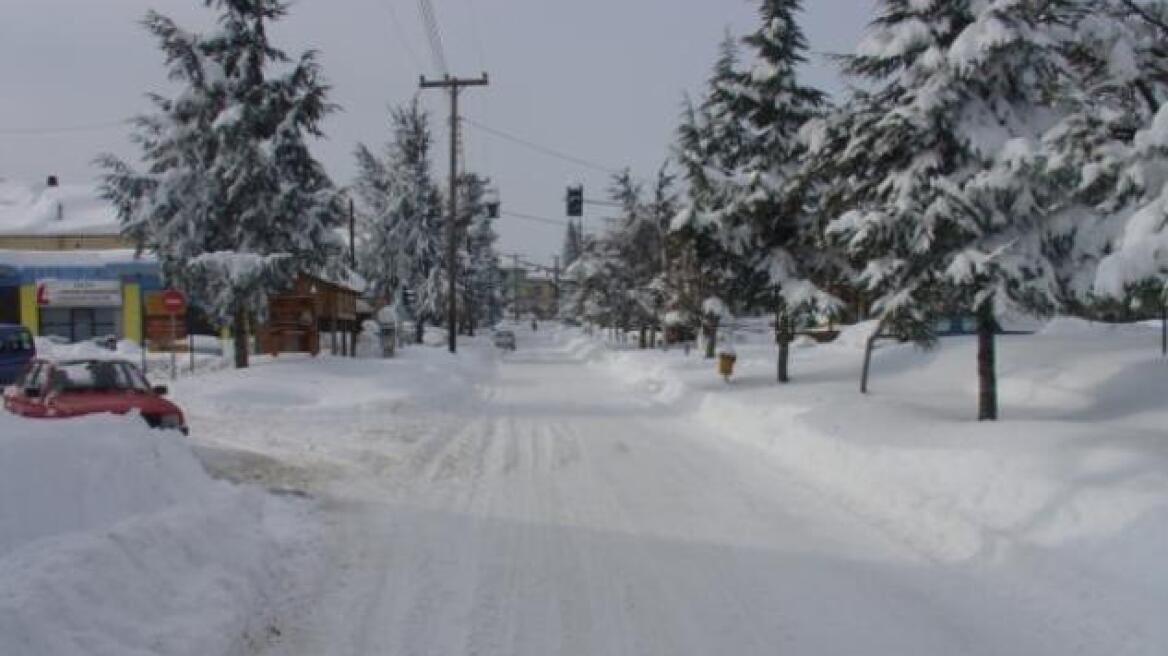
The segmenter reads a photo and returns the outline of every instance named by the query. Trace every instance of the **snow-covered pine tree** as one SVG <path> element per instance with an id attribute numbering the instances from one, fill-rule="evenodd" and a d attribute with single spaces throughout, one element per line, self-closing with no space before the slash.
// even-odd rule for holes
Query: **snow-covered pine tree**
<path id="1" fill-rule="evenodd" d="M 571 300 L 575 314 L 592 323 L 609 328 L 615 336 L 619 330 L 622 335 L 628 326 L 631 316 L 628 273 L 624 265 L 617 240 L 612 238 L 613 232 L 602 236 L 586 235 L 581 255 L 565 273 L 576 281 L 576 286 Z"/>
<path id="2" fill-rule="evenodd" d="M 1060 36 L 1074 14 L 1074 2 L 1058 0 L 941 1 L 883 0 L 868 37 L 845 67 L 874 90 L 856 97 L 846 122 L 848 141 L 831 167 L 839 173 L 851 206 L 829 229 L 865 267 L 860 278 L 875 295 L 874 309 L 883 321 L 903 318 L 917 326 L 928 326 L 932 318 L 955 312 L 974 312 L 978 319 L 979 419 L 997 418 L 994 336 L 997 314 L 1007 307 L 1049 311 L 1060 299 L 1059 264 L 1048 247 L 1063 237 L 1051 217 L 1046 176 L 1042 175 L 1041 135 L 1060 118 L 1055 103 L 1067 66 L 1060 52 Z"/>
<path id="3" fill-rule="evenodd" d="M 459 267 L 464 281 L 463 286 L 462 323 L 471 336 L 480 324 L 493 323 L 499 319 L 499 299 L 497 285 L 499 280 L 498 257 L 494 245 L 498 238 L 493 228 L 493 220 L 488 215 L 484 202 L 489 180 L 475 174 L 465 174 L 460 181 L 459 187 L 460 193 L 459 209 L 465 229 L 465 264 Z"/>
<path id="4" fill-rule="evenodd" d="M 441 316 L 446 290 L 444 269 L 442 265 L 445 221 L 443 217 L 441 195 L 433 180 L 431 154 L 432 139 L 428 116 L 416 99 L 409 104 L 391 109 L 390 116 L 392 139 L 386 148 L 384 160 L 380 160 L 363 145 L 357 149 L 358 176 L 355 186 L 363 202 L 363 232 L 365 236 L 360 258 L 360 269 L 383 293 L 397 296 L 408 289 L 414 297 L 410 309 L 415 320 L 416 340 L 421 343 L 426 322 Z"/>
<path id="5" fill-rule="evenodd" d="M 1162 317 L 1168 319 L 1168 177 L 1168 116 L 1164 101 L 1168 98 L 1168 1 L 1136 2 L 1129 0 L 1085 0 L 1067 48 L 1075 75 L 1065 94 L 1074 110 L 1047 136 L 1048 169 L 1067 185 L 1064 219 L 1076 226 L 1076 240 L 1064 245 L 1076 275 L 1069 276 L 1069 291 L 1082 298 L 1156 306 Z"/>
<path id="6" fill-rule="evenodd" d="M 655 324 L 663 329 L 666 309 L 678 302 L 681 296 L 681 280 L 676 240 L 670 238 L 670 227 L 677 214 L 679 205 L 679 195 L 676 188 L 678 177 L 672 170 L 671 161 L 667 159 L 658 170 L 653 182 L 651 197 L 645 205 L 644 212 L 646 225 L 643 229 L 656 247 L 654 267 L 656 271 L 649 285 L 659 296 L 655 310 Z"/>
<path id="7" fill-rule="evenodd" d="M 676 265 L 678 273 L 678 297 L 673 308 L 694 323 L 701 319 L 704 300 L 713 297 L 725 298 L 736 304 L 744 301 L 746 294 L 743 283 L 748 279 L 745 263 L 722 244 L 719 231 L 723 211 L 729 203 L 735 189 L 731 183 L 734 173 L 745 160 L 746 123 L 739 116 L 744 112 L 741 95 L 737 93 L 742 75 L 738 68 L 738 43 L 728 32 L 719 48 L 719 54 L 702 100 L 697 107 L 687 97 L 677 132 L 675 152 L 685 186 L 685 195 L 670 226 L 672 239 L 676 245 Z M 707 333 L 707 356 L 712 358 L 717 326 L 704 324 L 701 328 Z"/>
<path id="8" fill-rule="evenodd" d="M 565 235 L 561 251 L 561 264 L 565 269 L 570 266 L 580 257 L 583 247 L 583 237 L 579 223 L 575 221 L 569 221 L 565 231 Z"/>
<path id="9" fill-rule="evenodd" d="M 559 316 L 565 318 L 576 315 L 572 291 L 575 287 L 575 280 L 567 273 L 584 253 L 584 237 L 580 221 L 570 220 L 567 225 L 561 250 L 560 261 L 562 275 L 561 287 L 570 291 L 561 294 L 557 312 Z"/>
<path id="10" fill-rule="evenodd" d="M 116 206 L 124 231 L 140 248 L 157 254 L 167 283 L 181 287 L 216 320 L 235 324 L 235 366 L 247 367 L 247 319 L 266 312 L 268 294 L 289 283 L 297 271 L 314 271 L 331 264 L 342 246 L 334 231 L 343 221 L 344 207 L 325 171 L 310 153 L 305 139 L 321 136 L 320 121 L 333 110 L 313 51 L 292 59 L 268 40 L 269 25 L 287 14 L 287 3 L 280 0 L 208 0 L 207 5 L 219 11 L 217 28 L 205 37 L 185 30 L 160 13 L 149 12 L 143 22 L 163 50 L 171 80 L 182 87 L 173 97 L 153 93 L 154 113 L 136 118 L 133 139 L 142 149 L 143 172 L 109 154 L 98 157 L 104 171 L 102 193 Z"/>
<path id="11" fill-rule="evenodd" d="M 731 119 L 745 121 L 748 126 L 742 146 L 746 158 L 733 177 L 734 193 L 722 213 L 720 230 L 723 246 L 748 264 L 751 305 L 774 307 L 776 335 L 780 348 L 777 364 L 777 380 L 788 382 L 788 355 L 796 324 L 816 309 L 834 310 L 839 301 L 827 290 L 828 269 L 832 262 L 819 239 L 820 229 L 810 205 L 806 180 L 798 174 L 806 151 L 799 132 L 811 120 L 821 115 L 827 100 L 821 91 L 799 83 L 796 69 L 806 61 L 807 41 L 795 17 L 801 10 L 801 0 L 762 0 L 760 7 L 760 27 L 742 40 L 754 52 L 751 68 L 729 92 L 738 96 Z"/>
<path id="12" fill-rule="evenodd" d="M 645 326 L 653 321 L 653 308 L 655 297 L 649 284 L 653 277 L 654 239 L 649 233 L 642 196 L 646 191 L 627 168 L 613 177 L 608 190 L 610 202 L 620 208 L 618 216 L 613 218 L 603 238 L 607 245 L 605 250 L 608 254 L 606 278 L 610 286 L 609 303 L 622 331 L 635 327 L 640 328 L 644 343 Z"/>
<path id="13" fill-rule="evenodd" d="M 613 177 L 608 193 L 613 204 L 620 207 L 620 213 L 604 236 L 616 256 L 612 279 L 622 287 L 624 297 L 618 307 L 626 327 L 636 326 L 640 332 L 640 346 L 647 347 L 647 330 L 656 325 L 664 309 L 662 281 L 665 239 L 664 219 L 653 213 L 653 207 L 643 201 L 644 185 L 633 177 L 627 168 Z M 667 204 L 673 179 L 663 166 L 656 184 L 656 194 L 661 196 Z"/>
<path id="14" fill-rule="evenodd" d="M 401 256 L 395 237 L 395 231 L 398 216 L 390 209 L 395 207 L 396 186 L 391 172 L 392 156 L 388 151 L 384 160 L 379 158 L 363 144 L 356 146 L 357 174 L 353 187 L 359 201 L 357 213 L 359 228 L 357 255 L 358 270 L 368 282 L 374 298 L 392 304 L 395 300 L 400 283 Z"/>

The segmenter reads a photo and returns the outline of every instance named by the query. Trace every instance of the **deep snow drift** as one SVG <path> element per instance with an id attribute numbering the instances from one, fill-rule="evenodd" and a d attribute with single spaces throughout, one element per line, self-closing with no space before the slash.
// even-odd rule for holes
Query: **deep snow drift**
<path id="1" fill-rule="evenodd" d="M 805 343 L 792 354 L 792 384 L 775 384 L 775 348 L 764 322 L 741 321 L 737 333 L 738 371 L 729 386 L 716 376 L 713 363 L 696 352 L 610 349 L 591 339 L 573 338 L 567 346 L 662 403 L 693 415 L 720 436 L 760 448 L 781 476 L 797 476 L 929 557 L 994 577 L 1007 570 L 1012 575 L 998 583 L 1006 597 L 1045 608 L 1052 626 L 1073 627 L 1117 653 L 1156 654 L 1168 649 L 1168 568 L 1162 560 L 1168 534 L 1168 363 L 1159 356 L 1159 325 L 1112 326 L 1060 318 L 1033 335 L 1002 336 L 997 345 L 1002 422 L 974 422 L 976 397 L 975 337 L 943 338 L 933 351 L 884 341 L 874 357 L 870 396 L 858 394 L 864 327 L 829 344 Z"/>
<path id="2" fill-rule="evenodd" d="M 88 417 L 81 420 L 26 420 L 0 411 L 0 652 L 7 656 L 124 656 L 130 654 L 202 655 L 239 653 L 245 645 L 260 645 L 280 631 L 279 616 L 316 578 L 320 533 L 307 501 L 274 497 L 257 488 L 244 488 L 210 478 L 186 441 L 176 433 L 152 431 L 136 417 Z"/>

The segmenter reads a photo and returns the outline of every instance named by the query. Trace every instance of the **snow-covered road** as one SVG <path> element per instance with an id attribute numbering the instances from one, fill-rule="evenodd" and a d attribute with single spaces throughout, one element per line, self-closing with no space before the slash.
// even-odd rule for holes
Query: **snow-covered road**
<path id="1" fill-rule="evenodd" d="M 779 468 L 764 452 L 709 432 L 574 359 L 547 337 L 528 333 L 516 354 L 505 357 L 469 398 L 426 405 L 387 403 L 345 421 L 336 416 L 272 417 L 272 436 L 282 433 L 281 422 L 335 427 L 295 462 L 273 436 L 281 466 L 267 473 L 271 485 L 305 486 L 319 496 L 333 537 L 328 571 L 315 595 L 287 617 L 266 653 L 278 655 L 582 655 L 665 654 L 1068 654 L 1083 648 L 1074 625 L 1044 615 L 1034 599 L 1013 598 L 985 572 L 974 573 L 916 551 Z"/>

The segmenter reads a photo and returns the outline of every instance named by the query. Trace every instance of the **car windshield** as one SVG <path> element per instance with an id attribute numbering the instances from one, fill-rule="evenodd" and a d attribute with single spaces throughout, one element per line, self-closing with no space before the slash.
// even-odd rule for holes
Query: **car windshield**
<path id="1" fill-rule="evenodd" d="M 54 369 L 52 375 L 52 385 L 54 389 L 67 392 L 88 391 L 149 391 L 149 386 L 137 369 L 127 363 L 108 361 L 87 361 L 58 364 Z"/>
<path id="2" fill-rule="evenodd" d="M 18 330 L 0 333 L 0 354 L 27 352 L 33 350 L 33 341 L 29 332 L 25 330 Z"/>

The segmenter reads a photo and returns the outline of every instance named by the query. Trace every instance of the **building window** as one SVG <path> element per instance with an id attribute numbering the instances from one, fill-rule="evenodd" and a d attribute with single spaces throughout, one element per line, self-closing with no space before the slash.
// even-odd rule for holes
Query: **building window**
<path id="1" fill-rule="evenodd" d="M 19 287 L 0 287 L 0 323 L 6 323 L 15 324 L 20 323 L 20 310 Z"/>
<path id="2" fill-rule="evenodd" d="M 89 340 L 95 337 L 113 335 L 118 336 L 117 317 L 120 308 L 42 308 L 40 312 L 40 333 L 45 336 L 56 336 L 74 342 Z"/>

